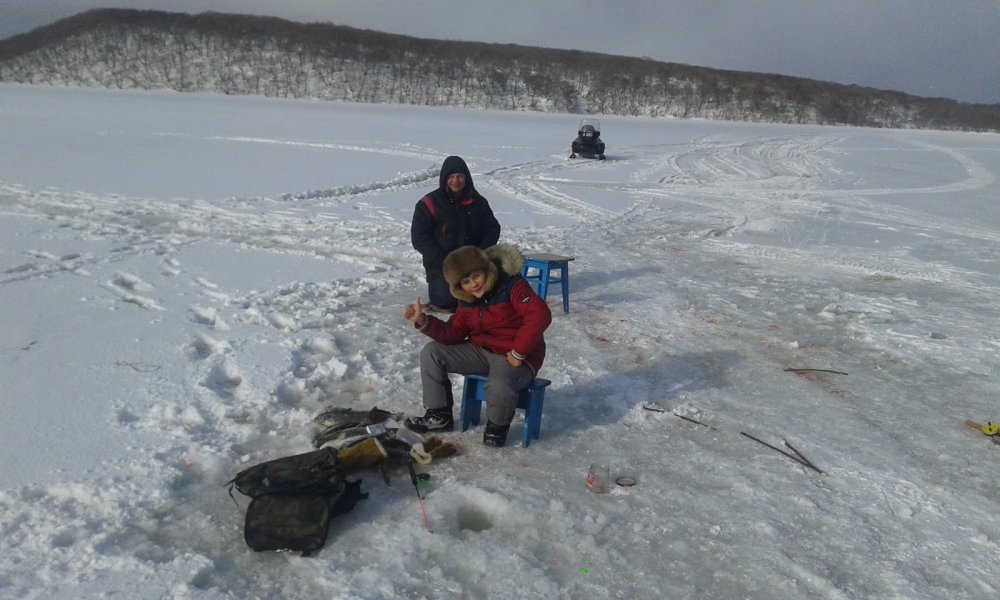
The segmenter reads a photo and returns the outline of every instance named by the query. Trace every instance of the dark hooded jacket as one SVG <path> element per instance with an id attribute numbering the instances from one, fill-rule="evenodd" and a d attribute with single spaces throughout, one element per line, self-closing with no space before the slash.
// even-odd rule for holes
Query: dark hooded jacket
<path id="1" fill-rule="evenodd" d="M 444 259 L 452 251 L 462 246 L 469 245 L 484 249 L 496 244 L 499 239 L 501 228 L 490 207 L 486 198 L 476 191 L 471 174 L 464 160 L 457 156 L 448 156 L 443 163 L 439 178 L 439 187 L 422 198 L 416 205 L 411 225 L 411 241 L 413 246 L 422 256 L 422 262 L 428 274 L 440 274 Z M 446 186 L 448 175 L 458 172 L 466 176 L 466 185 L 458 199 L 449 198 Z"/>
<path id="2" fill-rule="evenodd" d="M 496 354 L 504 355 L 509 352 L 526 363 L 536 376 L 545 358 L 546 348 L 543 334 L 551 322 L 551 312 L 546 302 L 539 297 L 520 274 L 524 259 L 514 246 L 497 245 L 484 252 L 471 248 L 463 248 L 451 254 L 444 265 L 444 276 L 449 282 L 452 294 L 459 300 L 458 308 L 447 322 L 429 315 L 421 331 L 436 341 L 445 344 L 455 344 L 468 341 Z M 480 300 L 466 293 L 461 288 L 459 280 L 476 270 L 485 271 L 487 292 Z"/>

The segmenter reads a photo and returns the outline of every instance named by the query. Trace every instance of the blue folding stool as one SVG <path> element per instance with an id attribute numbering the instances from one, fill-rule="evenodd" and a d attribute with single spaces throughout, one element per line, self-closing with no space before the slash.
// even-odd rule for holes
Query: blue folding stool
<path id="1" fill-rule="evenodd" d="M 569 312 L 569 270 L 568 263 L 576 258 L 545 253 L 525 255 L 521 275 L 531 284 L 536 284 L 538 295 L 544 300 L 547 296 L 549 285 L 553 283 L 560 283 L 563 302 L 564 314 Z M 536 270 L 537 274 L 529 274 L 529 270 Z M 558 276 L 553 276 L 552 271 L 558 271 Z"/>

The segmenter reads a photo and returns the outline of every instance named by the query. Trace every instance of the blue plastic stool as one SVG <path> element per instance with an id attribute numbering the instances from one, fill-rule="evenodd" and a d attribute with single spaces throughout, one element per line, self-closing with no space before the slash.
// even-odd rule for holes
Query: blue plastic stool
<path id="1" fill-rule="evenodd" d="M 537 293 L 544 300 L 547 296 L 549 284 L 554 283 L 561 283 L 561 289 L 564 313 L 569 313 L 569 272 L 568 263 L 576 258 L 545 253 L 538 254 L 529 254 L 524 256 L 524 264 L 521 275 L 531 284 L 537 284 Z M 537 274 L 529 275 L 529 269 L 537 270 Z M 559 272 L 558 276 L 551 275 L 554 270 Z"/>
<path id="2" fill-rule="evenodd" d="M 536 377 L 529 386 L 519 394 L 517 408 L 525 410 L 525 422 L 522 443 L 523 447 L 528 447 L 532 438 L 539 439 L 544 399 L 545 389 L 552 381 Z M 460 415 L 461 431 L 466 431 L 469 427 L 480 424 L 480 414 L 485 391 L 486 376 L 474 375 L 465 375 Z"/>

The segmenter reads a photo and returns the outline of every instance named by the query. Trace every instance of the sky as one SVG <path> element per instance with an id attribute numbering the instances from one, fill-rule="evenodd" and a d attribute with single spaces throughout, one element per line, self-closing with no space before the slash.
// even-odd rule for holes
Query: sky
<path id="1" fill-rule="evenodd" d="M 666 598 L 993 600 L 1000 595 L 999 446 L 964 421 L 999 422 L 1000 134 L 602 117 L 607 160 L 569 159 L 577 115 L 2 84 L 0 130 L 0 508 L 0 598 L 319 599 L 324 600 Z M 403 307 L 427 290 L 409 234 L 414 205 L 437 184 L 441 161 L 461 154 L 503 227 L 500 240 L 523 251 L 570 255 L 568 313 L 557 290 L 546 298 L 553 314 L 541 376 L 548 379 L 540 437 L 524 447 L 520 414 L 503 449 L 482 446 L 482 426 L 446 435 L 461 453 L 423 466 L 426 525 L 404 466 L 357 472 L 368 498 L 332 523 L 326 547 L 313 557 L 249 551 L 242 538 L 247 499 L 224 484 L 246 466 L 312 449 L 313 419 L 325 406 L 422 414 L 418 355 L 427 339 L 403 319 Z M 596 495 L 584 483 L 592 462 L 636 483 Z M 795 447 L 818 471 L 787 457 Z"/>
<path id="2" fill-rule="evenodd" d="M 1000 4 L 995 0 L 836 0 L 623 0 L 617 1 L 585 0 L 512 0 L 504 3 L 491 0 L 283 0 L 126 0 L 0 0 L 0 38 L 5 38 L 94 7 L 130 7 L 194 13 L 208 11 L 270 15 L 302 22 L 324 22 L 423 37 L 576 49 L 733 70 L 783 74 L 978 103 L 1000 103 L 1000 80 L 995 69 L 1000 60 Z"/>

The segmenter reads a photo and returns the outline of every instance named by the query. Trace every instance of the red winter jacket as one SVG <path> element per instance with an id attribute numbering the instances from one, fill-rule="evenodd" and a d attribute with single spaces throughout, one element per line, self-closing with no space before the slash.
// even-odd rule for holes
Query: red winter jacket
<path id="1" fill-rule="evenodd" d="M 505 355 L 510 351 L 523 360 L 536 376 L 543 363 L 546 348 L 543 333 L 551 322 L 551 313 L 547 304 L 537 295 L 520 275 L 511 275 L 496 282 L 493 289 L 482 298 L 473 303 L 459 301 L 457 310 L 447 322 L 429 315 L 421 331 L 436 341 L 445 344 L 455 344 L 468 341 L 496 354 Z"/>

